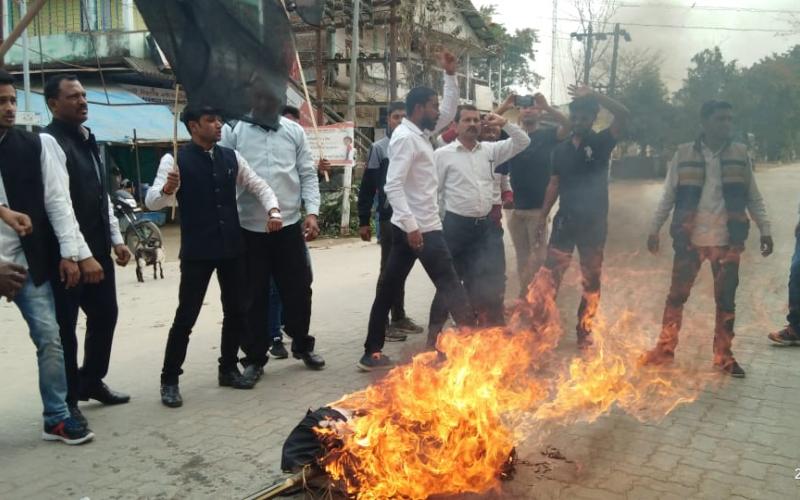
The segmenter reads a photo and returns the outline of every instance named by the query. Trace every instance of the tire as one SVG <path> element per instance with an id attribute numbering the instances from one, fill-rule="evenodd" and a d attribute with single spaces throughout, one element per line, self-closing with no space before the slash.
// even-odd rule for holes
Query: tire
<path id="1" fill-rule="evenodd" d="M 133 225 L 128 227 L 124 237 L 126 244 L 135 256 L 137 248 L 147 247 L 152 248 L 162 246 L 162 235 L 158 226 L 150 220 L 138 220 Z M 137 228 L 142 234 L 143 239 L 141 240 L 136 230 Z"/>

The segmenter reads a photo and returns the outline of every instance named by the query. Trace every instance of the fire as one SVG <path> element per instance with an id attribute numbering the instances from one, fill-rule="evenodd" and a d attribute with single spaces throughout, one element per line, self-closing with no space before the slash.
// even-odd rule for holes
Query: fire
<path id="1" fill-rule="evenodd" d="M 659 419 L 681 404 L 693 401 L 705 381 L 702 377 L 691 386 L 675 384 L 677 369 L 640 367 L 639 356 L 646 348 L 630 313 L 611 326 L 598 319 L 594 320 L 594 346 L 561 368 L 553 352 L 561 336 L 559 313 L 552 298 L 552 278 L 543 270 L 532 285 L 526 301 L 518 304 L 506 328 L 448 330 L 440 337 L 436 352 L 420 353 L 407 365 L 397 367 L 378 383 L 329 405 L 351 411 L 356 416 L 344 424 L 317 430 L 330 451 L 320 462 L 326 472 L 352 496 L 361 499 L 409 498 L 422 500 L 432 495 L 490 491 L 499 487 L 498 474 L 514 446 L 525 440 L 544 422 L 566 424 L 577 421 L 594 421 L 616 406 L 641 420 Z M 608 332 L 625 331 L 624 336 Z"/>

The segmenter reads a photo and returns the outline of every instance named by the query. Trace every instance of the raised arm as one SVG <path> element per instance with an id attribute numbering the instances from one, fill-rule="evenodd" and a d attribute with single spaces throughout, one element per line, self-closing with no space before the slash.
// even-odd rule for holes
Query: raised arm
<path id="1" fill-rule="evenodd" d="M 499 115 L 495 114 L 489 114 L 486 118 L 486 123 L 491 126 L 499 126 L 509 135 L 508 139 L 499 142 L 491 143 L 484 143 L 485 146 L 490 146 L 494 152 L 494 158 L 497 164 L 502 164 L 508 161 L 526 149 L 531 141 L 527 133 L 516 125 L 509 123 L 506 119 Z"/>
<path id="2" fill-rule="evenodd" d="M 614 120 L 609 128 L 614 138 L 619 139 L 630 115 L 630 111 L 623 104 L 608 96 L 597 92 L 585 86 L 569 85 L 568 90 L 570 96 L 575 97 L 591 96 L 597 100 L 599 104 L 609 111 L 614 116 Z"/>
<path id="3" fill-rule="evenodd" d="M 453 121 L 456 115 L 459 103 L 459 93 L 458 82 L 456 74 L 457 68 L 457 58 L 450 52 L 444 49 L 439 55 L 439 61 L 441 68 L 445 71 L 444 80 L 444 89 L 442 101 L 440 105 L 440 115 L 432 134 L 435 137 Z"/>
<path id="4" fill-rule="evenodd" d="M 156 177 L 151 187 L 148 191 L 145 200 L 145 205 L 151 210 L 156 211 L 175 205 L 175 195 L 179 181 L 178 173 L 173 171 L 174 160 L 172 155 L 168 153 L 161 158 Z"/>

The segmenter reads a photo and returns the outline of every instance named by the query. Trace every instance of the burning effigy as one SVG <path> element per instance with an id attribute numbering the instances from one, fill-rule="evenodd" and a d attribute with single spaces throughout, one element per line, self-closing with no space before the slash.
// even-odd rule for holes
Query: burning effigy
<path id="1" fill-rule="evenodd" d="M 540 272 L 530 289 L 526 300 L 517 305 L 505 328 L 447 330 L 438 340 L 437 350 L 416 355 L 409 363 L 395 368 L 379 381 L 307 415 L 284 445 L 283 468 L 286 472 L 312 471 L 326 476 L 334 487 L 348 497 L 363 499 L 424 499 L 432 496 L 496 490 L 514 457 L 514 448 L 539 431 L 544 423 L 565 425 L 579 421 L 592 422 L 616 407 L 641 421 L 658 420 L 682 404 L 694 401 L 709 378 L 678 376 L 679 368 L 643 366 L 639 359 L 645 348 L 644 342 L 603 334 L 612 331 L 631 331 L 631 317 L 624 315 L 614 325 L 595 324 L 595 345 L 565 364 L 553 354 L 562 333 L 547 271 Z"/>

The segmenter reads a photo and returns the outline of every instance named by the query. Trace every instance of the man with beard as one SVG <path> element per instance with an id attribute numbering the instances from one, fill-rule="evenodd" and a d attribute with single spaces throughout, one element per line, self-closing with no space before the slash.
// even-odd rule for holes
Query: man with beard
<path id="1" fill-rule="evenodd" d="M 36 135 L 15 128 L 17 103 L 13 77 L 0 68 L 0 188 L 0 297 L 14 302 L 29 327 L 29 334 L 37 350 L 39 389 L 44 409 L 43 440 L 59 440 L 71 445 L 85 443 L 95 437 L 86 424 L 72 417 L 67 404 L 67 381 L 63 354 L 52 291 L 53 281 L 60 280 L 59 286 L 71 288 L 77 285 L 80 278 L 79 262 L 92 256 L 81 236 L 70 203 L 63 164 L 63 155 L 53 137 L 46 134 Z M 59 259 L 57 278 L 49 275 L 50 260 Z"/>
<path id="2" fill-rule="evenodd" d="M 65 359 L 69 388 L 67 400 L 74 418 L 83 419 L 76 401 L 96 400 L 106 405 L 126 404 L 130 399 L 129 395 L 111 390 L 103 381 L 108 372 L 113 339 L 118 313 L 114 265 L 110 254 L 113 249 L 118 266 L 126 266 L 133 255 L 124 243 L 106 188 L 107 173 L 94 136 L 83 124 L 88 118 L 87 93 L 76 76 L 63 74 L 50 77 L 44 87 L 44 96 L 54 118 L 45 130 L 55 138 L 65 153 L 71 199 L 80 228 L 94 258 L 81 262 L 82 283 L 70 290 L 56 283 L 53 288 Z M 79 309 L 86 314 L 86 329 L 83 364 L 79 371 L 77 360 L 78 341 L 76 331 Z"/>
<path id="3" fill-rule="evenodd" d="M 383 286 L 378 290 L 371 310 L 365 352 L 357 364 L 360 369 L 366 371 L 391 368 L 394 363 L 382 351 L 385 338 L 386 320 L 392 305 L 415 262 L 418 258 L 437 289 L 446 299 L 446 306 L 459 326 L 474 326 L 474 314 L 465 291 L 453 266 L 453 260 L 443 236 L 438 203 L 438 187 L 433 148 L 430 141 L 431 134 L 442 129 L 450 123 L 456 114 L 458 104 L 457 63 L 455 56 L 444 50 L 440 55 L 440 63 L 445 72 L 443 106 L 440 114 L 438 96 L 433 89 L 422 87 L 413 88 L 406 97 L 406 117 L 393 133 L 389 148 L 390 163 L 384 190 L 393 211 L 392 219 L 393 245 L 383 275 Z"/>
<path id="4" fill-rule="evenodd" d="M 592 345 L 591 333 L 600 298 L 602 260 L 607 234 L 609 198 L 608 193 L 608 182 L 610 157 L 621 134 L 629 113 L 626 107 L 609 97 L 595 92 L 587 87 L 570 86 L 569 92 L 574 98 L 569 106 L 572 135 L 570 139 L 559 144 L 552 151 L 552 175 L 546 192 L 539 223 L 541 232 L 546 226 L 549 213 L 555 202 L 560 196 L 560 208 L 554 220 L 546 260 L 544 266 L 552 279 L 552 294 L 557 294 L 564 274 L 571 262 L 572 254 L 576 247 L 579 253 L 582 277 L 583 293 L 578 312 L 577 339 L 579 348 L 586 348 Z M 596 133 L 592 128 L 599 112 L 600 104 L 614 116 L 612 124 L 606 129 Z"/>
<path id="5" fill-rule="evenodd" d="M 568 118 L 551 106 L 540 92 L 533 96 L 533 105 L 519 107 L 522 128 L 529 134 L 530 145 L 521 153 L 502 166 L 500 172 L 509 174 L 514 197 L 507 204 L 514 203 L 508 222 L 508 226 L 516 256 L 520 298 L 525 298 L 531 280 L 544 261 L 547 251 L 547 226 L 539 224 L 546 191 L 551 175 L 551 155 L 554 147 L 569 136 L 571 125 Z M 501 116 L 513 107 L 517 96 L 511 95 L 496 112 Z M 549 118 L 559 123 L 557 128 L 540 126 L 542 118 Z"/>
<path id="6" fill-rule="evenodd" d="M 659 231 L 674 207 L 670 231 L 675 252 L 671 285 L 664 312 L 661 332 L 656 347 L 645 355 L 644 362 L 648 364 L 668 363 L 673 360 L 683 316 L 683 309 L 704 260 L 709 260 L 714 280 L 716 315 L 713 346 L 715 367 L 730 376 L 744 378 L 745 372 L 734 357 L 731 348 L 734 335 L 735 309 L 735 296 L 739 280 L 740 259 L 749 233 L 750 221 L 746 212 L 757 222 L 761 235 L 761 252 L 764 258 L 773 252 L 773 243 L 764 201 L 758 189 L 746 145 L 732 141 L 733 108 L 728 102 L 711 100 L 704 103 L 700 112 L 702 133 L 694 142 L 680 145 L 670 165 L 665 182 L 664 193 L 656 211 L 648 240 L 648 248 L 653 254 L 659 251 Z"/>
<path id="7" fill-rule="evenodd" d="M 218 377 L 218 385 L 240 389 L 251 389 L 256 381 L 242 376 L 237 366 L 240 341 L 246 334 L 246 294 L 242 292 L 246 285 L 243 260 L 244 242 L 239 222 L 236 199 L 238 188 L 248 191 L 258 199 L 268 214 L 266 228 L 268 232 L 279 231 L 282 225 L 278 201 L 267 183 L 255 174 L 238 152 L 216 145 L 221 136 L 222 122 L 217 110 L 207 106 L 190 105 L 184 110 L 182 118 L 193 140 L 178 151 L 178 169 L 174 169 L 174 159 L 170 153 L 163 157 L 153 186 L 148 192 L 146 203 L 151 210 L 159 210 L 172 205 L 176 199 L 181 209 L 181 278 L 178 309 L 168 338 L 161 378 L 161 402 L 168 407 L 180 407 L 183 402 L 179 389 L 178 381 L 186 355 L 190 334 L 200 313 L 211 276 L 215 271 L 220 286 L 223 317 Z"/>
<path id="8" fill-rule="evenodd" d="M 495 222 L 491 218 L 493 208 L 499 201 L 501 174 L 495 173 L 495 167 L 509 160 L 526 148 L 531 140 L 524 131 L 497 114 L 489 114 L 483 120 L 477 108 L 471 105 L 462 105 L 456 115 L 458 138 L 450 144 L 436 151 L 434 155 L 438 176 L 439 196 L 444 210 L 443 233 L 457 273 L 462 281 L 477 315 L 479 326 L 498 326 L 504 323 L 503 299 L 504 277 L 502 266 L 504 259 L 499 255 L 503 250 L 501 233 L 498 242 Z M 429 347 L 434 346 L 447 317 L 445 298 L 438 289 L 431 306 L 428 340 Z M 511 138 L 498 142 L 479 142 L 484 125 L 489 129 L 503 129 Z"/>
<path id="9" fill-rule="evenodd" d="M 389 165 L 388 149 L 392 133 L 400 124 L 406 115 L 404 102 L 394 102 L 389 106 L 387 120 L 387 135 L 372 145 L 367 156 L 367 167 L 363 175 L 358 195 L 359 235 L 363 241 L 370 241 L 372 234 L 370 219 L 373 205 L 377 195 L 377 208 L 376 213 L 381 236 L 380 240 L 381 252 L 380 271 L 377 288 L 381 288 L 383 283 L 383 273 L 393 244 L 392 219 L 392 209 L 387 200 L 384 189 Z M 422 333 L 423 329 L 414 323 L 406 314 L 404 306 L 405 287 L 402 282 L 391 308 L 391 320 L 386 331 L 386 341 L 405 341 L 407 333 Z"/>

